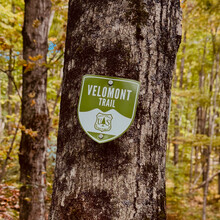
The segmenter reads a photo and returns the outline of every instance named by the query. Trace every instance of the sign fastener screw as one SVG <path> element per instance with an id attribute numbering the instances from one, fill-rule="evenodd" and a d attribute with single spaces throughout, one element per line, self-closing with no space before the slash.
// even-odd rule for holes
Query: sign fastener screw
<path id="1" fill-rule="evenodd" d="M 99 137 L 99 139 L 103 139 L 104 135 L 103 137 L 103 134 L 101 134 L 97 137 Z"/>
<path id="2" fill-rule="evenodd" d="M 109 86 L 112 86 L 113 85 L 113 81 L 111 80 L 108 81 Z"/>

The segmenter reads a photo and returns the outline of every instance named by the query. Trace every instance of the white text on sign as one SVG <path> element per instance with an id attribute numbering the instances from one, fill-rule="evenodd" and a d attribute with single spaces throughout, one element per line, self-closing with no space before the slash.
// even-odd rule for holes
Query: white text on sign
<path id="1" fill-rule="evenodd" d="M 129 101 L 132 90 L 123 89 L 108 87 L 103 87 L 95 85 L 88 85 L 88 95 L 95 96 L 99 97 L 99 105 L 102 106 L 111 107 L 115 108 L 115 100 L 120 99 L 118 100 L 122 100 Z M 111 100 L 112 99 L 114 100 Z"/>

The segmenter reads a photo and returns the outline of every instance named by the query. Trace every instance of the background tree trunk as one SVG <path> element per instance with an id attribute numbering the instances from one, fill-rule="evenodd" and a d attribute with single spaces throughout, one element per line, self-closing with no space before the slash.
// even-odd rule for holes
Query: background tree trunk
<path id="1" fill-rule="evenodd" d="M 205 127 L 206 129 L 207 115 L 207 107 L 203 106 L 200 103 L 199 106 L 197 108 L 197 134 L 206 134 Z M 204 46 L 203 50 L 203 54 L 201 62 L 201 68 L 199 74 L 199 89 L 202 95 L 204 93 L 205 79 L 204 72 L 204 68 L 206 56 L 207 44 L 207 38 L 205 38 Z M 207 153 L 206 149 L 201 149 L 201 158 L 202 156 L 201 164 L 201 168 L 203 171 L 203 181 L 206 177 L 206 169 L 205 165 L 206 161 L 206 153 Z M 195 179 L 197 178 L 196 176 L 198 175 L 199 159 L 199 147 L 195 147 Z"/>
<path id="2" fill-rule="evenodd" d="M 218 175 L 218 193 L 220 196 L 220 172 Z M 219 152 L 219 166 L 220 164 L 220 150 L 218 150 Z"/>
<path id="3" fill-rule="evenodd" d="M 50 0 L 25 0 L 25 12 L 23 32 L 23 57 L 27 64 L 26 68 L 23 69 L 23 87 L 22 110 L 22 125 L 25 126 L 22 136 L 20 147 L 20 151 L 19 158 L 21 174 L 20 177 L 22 185 L 20 192 L 20 219 L 37 220 L 45 219 L 45 203 L 46 177 L 45 179 L 46 169 L 46 152 L 48 132 L 48 112 L 46 98 L 47 72 L 45 66 L 48 47 L 47 41 L 48 35 L 48 29 L 50 14 L 51 4 Z M 38 132 L 36 137 L 32 131 Z"/>
<path id="4" fill-rule="evenodd" d="M 0 140 L 1 140 L 3 133 L 4 127 L 3 122 L 2 109 L 2 105 L 0 102 Z M 0 101 L 2 97 L 1 96 L 2 84 L 0 81 Z"/>
<path id="5" fill-rule="evenodd" d="M 12 94 L 13 96 L 13 92 L 12 77 L 12 60 L 13 62 L 12 53 L 12 49 L 9 49 L 9 57 L 8 72 L 8 86 L 7 90 L 8 100 L 8 107 L 7 105 L 8 115 L 10 115 L 11 117 L 12 113 L 11 97 Z M 11 122 L 8 122 L 7 126 L 8 128 L 8 133 L 10 136 L 12 128 L 11 125 L 12 125 Z"/>
<path id="6" fill-rule="evenodd" d="M 181 89 L 183 88 L 183 84 L 184 68 L 185 61 L 186 45 L 186 35 L 187 31 L 185 29 L 183 36 L 183 42 L 182 54 L 180 68 L 180 73 L 179 88 Z M 180 124 L 181 118 L 179 113 L 180 113 L 181 106 L 178 103 L 177 108 L 175 113 L 174 122 L 174 136 L 177 137 L 180 135 Z M 174 156 L 173 160 L 175 167 L 178 164 L 179 160 L 179 144 L 174 143 Z"/>
<path id="7" fill-rule="evenodd" d="M 166 219 L 165 202 L 165 161 L 168 115 L 172 75 L 176 54 L 181 38 L 181 12 L 178 0 L 155 1 L 130 0 L 126 1 L 86 0 L 81 1 L 75 0 L 70 0 L 69 9 L 62 92 L 56 168 L 55 173 L 54 189 L 50 215 L 50 219 L 70 219 L 95 219 L 99 220 L 110 219 L 130 220 L 157 219 Z M 124 135 L 114 141 L 99 145 L 89 138 L 81 128 L 77 118 L 77 107 L 82 77 L 87 73 L 130 78 L 141 81 L 141 87 L 137 112 L 134 123 Z"/>

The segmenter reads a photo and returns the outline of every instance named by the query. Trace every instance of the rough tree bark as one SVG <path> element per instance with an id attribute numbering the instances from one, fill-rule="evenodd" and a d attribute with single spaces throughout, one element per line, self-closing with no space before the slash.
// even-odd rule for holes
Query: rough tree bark
<path id="1" fill-rule="evenodd" d="M 44 203 L 46 186 L 45 174 L 46 168 L 46 152 L 48 132 L 48 112 L 46 98 L 47 72 L 45 66 L 48 47 L 47 41 L 48 39 L 48 29 L 51 5 L 50 0 L 25 0 L 25 11 L 23 33 L 23 58 L 27 63 L 27 67 L 23 69 L 22 119 L 22 125 L 25 126 L 25 131 L 22 132 L 22 137 L 20 147 L 20 152 L 19 156 L 20 168 L 21 173 L 20 178 L 22 185 L 20 192 L 20 219 L 37 220 L 41 220 L 45 219 L 45 201 Z M 33 137 L 31 134 L 32 130 L 37 132 L 37 136 Z"/>
<path id="2" fill-rule="evenodd" d="M 105 0 L 70 0 L 69 7 L 63 81 L 56 167 L 53 196 L 50 215 L 50 219 L 56 220 L 89 219 L 105 220 L 116 219 L 125 220 L 162 219 L 166 219 L 165 202 L 165 162 L 168 116 L 172 73 L 176 55 L 181 39 L 181 12 L 179 0 L 154 1 L 130 0 L 119 1 L 113 0 L 109 1 Z M 89 138 L 81 128 L 77 118 L 77 108 L 82 76 L 87 73 L 130 78 L 141 81 L 141 88 L 137 113 L 134 123 L 126 133 L 116 140 L 103 144 L 98 144 Z"/>

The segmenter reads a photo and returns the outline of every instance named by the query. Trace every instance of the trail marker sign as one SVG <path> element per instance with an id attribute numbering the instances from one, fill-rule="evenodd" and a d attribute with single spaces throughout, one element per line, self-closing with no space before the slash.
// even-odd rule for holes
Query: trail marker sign
<path id="1" fill-rule="evenodd" d="M 114 140 L 123 134 L 130 126 L 134 120 L 137 106 L 139 91 L 140 83 L 137 81 L 129 79 L 112 77 L 107 76 L 93 75 L 86 75 L 83 76 L 81 89 L 78 107 L 78 115 L 79 121 L 83 129 L 87 134 L 91 138 L 95 141 L 99 143 L 103 143 Z"/>

